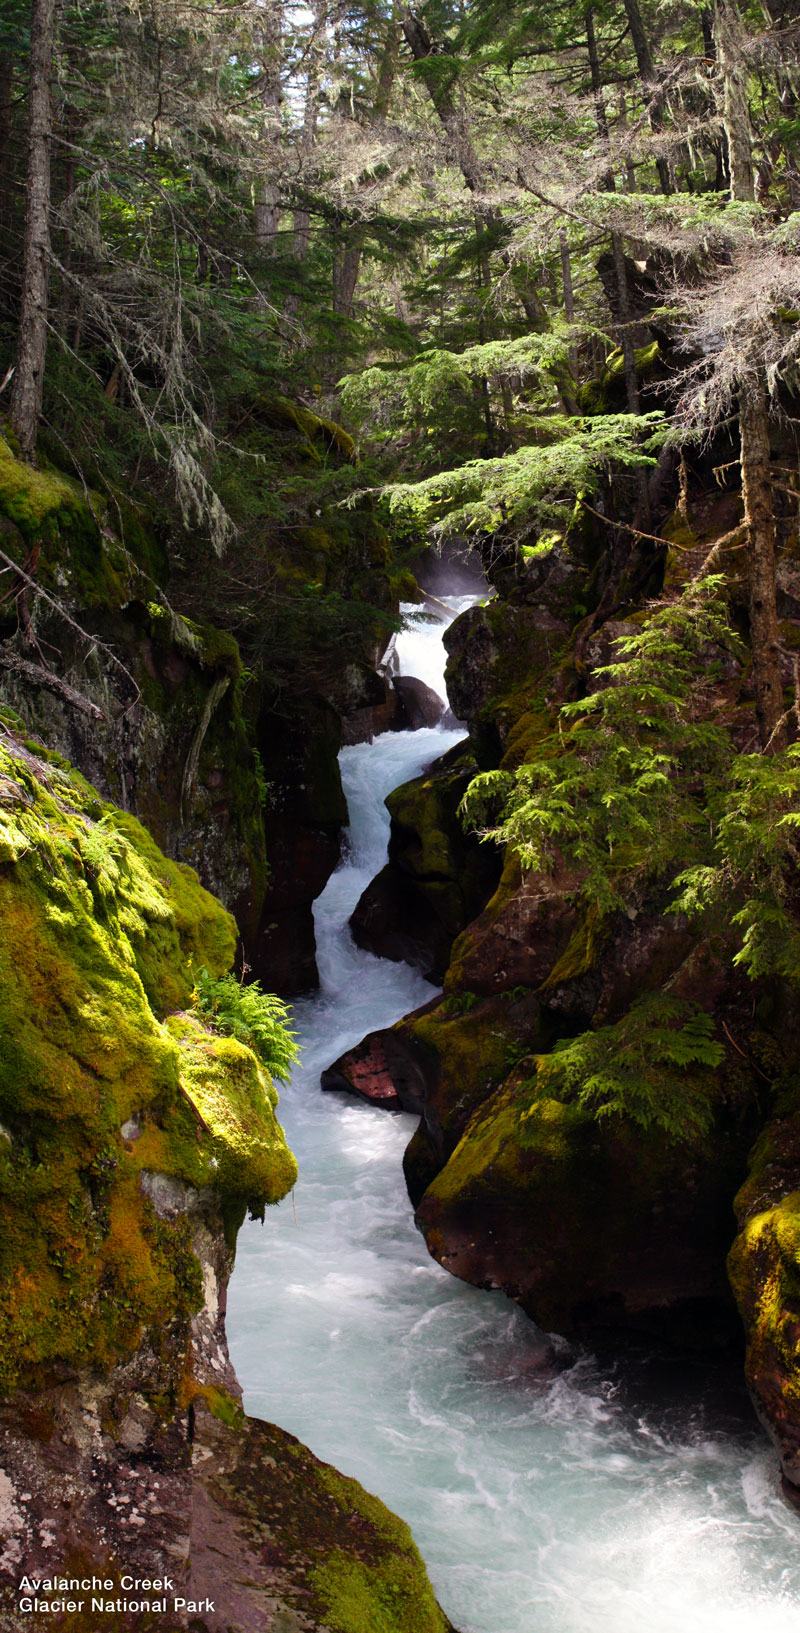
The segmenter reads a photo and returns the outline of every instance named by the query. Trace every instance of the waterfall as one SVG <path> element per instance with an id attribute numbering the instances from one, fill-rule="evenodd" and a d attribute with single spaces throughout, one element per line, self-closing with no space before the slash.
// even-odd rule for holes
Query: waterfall
<path id="1" fill-rule="evenodd" d="M 384 862 L 389 821 L 382 801 L 392 788 L 420 772 L 463 734 L 438 728 L 384 736 L 342 751 L 341 764 L 350 817 L 347 855 L 315 906 L 321 991 L 294 1006 L 303 1059 L 281 1099 L 281 1117 L 301 1168 L 295 1198 L 241 1229 L 228 1310 L 229 1343 L 249 1412 L 277 1422 L 378 1495 L 410 1523 L 441 1603 L 461 1633 L 737 1633 L 793 1633 L 800 1624 L 800 1574 L 796 1519 L 779 1498 L 775 1454 L 755 1425 L 738 1389 L 725 1389 L 701 1366 L 662 1374 L 645 1356 L 611 1364 L 579 1352 L 555 1375 L 540 1371 L 541 1337 L 511 1301 L 461 1284 L 430 1259 L 413 1222 L 400 1166 L 414 1120 L 319 1090 L 319 1071 L 368 1031 L 389 1024 L 433 996 L 434 989 L 415 972 L 355 948 L 346 925 L 360 892 Z M 400 667 L 441 690 L 441 625 L 421 621 L 398 642 Z"/>

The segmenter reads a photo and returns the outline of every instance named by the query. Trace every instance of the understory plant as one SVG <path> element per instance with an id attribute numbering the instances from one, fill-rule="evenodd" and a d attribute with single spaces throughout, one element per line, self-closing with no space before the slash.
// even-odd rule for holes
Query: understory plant
<path id="1" fill-rule="evenodd" d="M 288 1024 L 289 1014 L 287 1007 L 277 996 L 263 992 L 259 982 L 241 983 L 232 973 L 214 979 L 204 967 L 197 976 L 193 1004 L 193 1009 L 211 1029 L 221 1034 L 234 1037 L 253 1050 L 275 1080 L 286 1082 L 299 1053 L 295 1037 Z"/>
<path id="2" fill-rule="evenodd" d="M 718 1093 L 715 1072 L 724 1059 L 724 1047 L 714 1036 L 714 1019 L 695 1004 L 663 992 L 642 997 L 619 1022 L 556 1043 L 549 1055 L 538 1057 L 536 1074 L 530 1083 L 536 1097 L 573 1102 L 600 1121 L 613 1117 L 626 1117 L 645 1129 L 657 1127 L 671 1140 L 696 1139 L 709 1130 Z M 522 1114 L 522 1126 L 534 1115 L 531 1109 Z"/>
<path id="3" fill-rule="evenodd" d="M 727 621 L 722 578 L 714 574 L 690 586 L 678 599 L 651 614 L 639 630 L 615 641 L 616 660 L 595 670 L 596 689 L 587 697 L 563 705 L 546 751 L 513 771 L 487 771 L 472 780 L 460 807 L 465 820 L 483 836 L 510 846 L 526 869 L 549 871 L 562 859 L 579 872 L 578 895 L 602 916 L 626 906 L 634 880 L 705 858 L 709 793 L 724 782 L 734 754 L 727 732 L 708 717 L 708 692 L 723 657 L 740 646 Z"/>

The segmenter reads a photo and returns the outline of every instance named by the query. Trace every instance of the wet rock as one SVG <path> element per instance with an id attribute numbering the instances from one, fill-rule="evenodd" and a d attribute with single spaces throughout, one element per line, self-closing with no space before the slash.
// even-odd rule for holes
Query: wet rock
<path id="1" fill-rule="evenodd" d="M 498 849 L 465 832 L 457 809 L 477 765 L 467 745 L 457 745 L 419 777 L 393 792 L 386 801 L 391 817 L 388 863 L 362 894 L 349 923 L 356 943 L 381 957 L 409 962 L 438 984 L 443 978 L 455 938 L 493 892 L 501 869 Z"/>
<path id="2" fill-rule="evenodd" d="M 425 1060 L 423 1051 L 411 1041 L 392 1029 L 384 1029 L 369 1034 L 358 1044 L 343 1055 L 322 1073 L 321 1086 L 324 1090 L 341 1090 L 353 1093 L 385 1109 L 421 1113 L 425 1098 Z"/>
<path id="3" fill-rule="evenodd" d="M 501 1288 L 517 1300 L 541 1327 L 567 1335 L 593 1336 L 604 1330 L 648 1334 L 700 1349 L 736 1343 L 737 1323 L 725 1272 L 725 1256 L 731 1237 L 730 1198 L 742 1168 L 749 1133 L 731 1126 L 719 1129 L 713 1148 L 668 1145 L 658 1131 L 647 1133 L 628 1124 L 601 1124 L 577 1109 L 547 1100 L 529 1109 L 523 1135 L 519 1122 L 520 1108 L 511 1089 L 501 1088 L 476 1112 L 456 1150 L 420 1200 L 415 1217 L 435 1257 L 453 1273 L 480 1287 Z"/>
<path id="4" fill-rule="evenodd" d="M 296 700 L 281 717 L 266 711 L 259 722 L 258 740 L 265 781 L 264 823 L 270 867 L 269 882 L 257 931 L 245 946 L 245 956 L 252 972 L 267 988 L 289 996 L 312 989 L 317 983 L 312 905 L 338 863 L 341 852 L 341 832 L 348 819 L 337 756 L 342 742 L 341 716 L 325 698 L 314 696 Z"/>
<path id="5" fill-rule="evenodd" d="M 796 1082 L 788 1083 L 777 1112 L 752 1150 L 749 1175 L 736 1198 L 735 1207 L 739 1230 L 729 1257 L 730 1278 L 744 1326 L 746 1338 L 746 1377 L 757 1411 L 779 1452 L 785 1494 L 800 1508 L 800 1415 L 796 1406 L 800 1389 L 800 1107 Z"/>
<path id="6" fill-rule="evenodd" d="M 578 881 L 564 870 L 552 876 L 532 873 L 522 875 L 516 861 L 507 862 L 499 888 L 482 913 L 467 928 L 454 945 L 449 977 L 452 987 L 485 996 L 520 985 L 536 990 L 548 977 L 566 952 L 579 921 L 578 909 L 570 896 Z"/>
<path id="7" fill-rule="evenodd" d="M 428 685 L 417 677 L 398 675 L 393 678 L 392 686 L 399 701 L 400 707 L 393 723 L 393 729 L 418 729 L 437 725 L 445 714 L 446 706 L 444 700 Z"/>
<path id="8" fill-rule="evenodd" d="M 510 731 L 524 707 L 519 690 L 524 686 L 527 697 L 562 652 L 570 630 L 570 622 L 553 614 L 547 607 L 496 601 L 471 608 L 454 621 L 444 635 L 444 644 L 449 656 L 445 674 L 449 702 L 457 718 L 466 721 L 480 768 L 498 765 Z"/>

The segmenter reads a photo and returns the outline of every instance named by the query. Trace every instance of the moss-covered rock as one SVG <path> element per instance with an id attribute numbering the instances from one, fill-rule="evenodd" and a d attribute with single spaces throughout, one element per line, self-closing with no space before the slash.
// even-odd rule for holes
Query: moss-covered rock
<path id="1" fill-rule="evenodd" d="M 503 1287 L 545 1330 L 589 1335 L 603 1329 L 646 1333 L 701 1347 L 736 1339 L 736 1322 L 723 1266 L 732 1231 L 730 1199 L 742 1170 L 749 1133 L 746 1125 L 721 1121 L 712 1140 L 669 1145 L 658 1130 L 646 1132 L 626 1120 L 600 1123 L 579 1108 L 544 1099 L 529 1105 L 514 1075 L 478 1108 L 451 1157 L 426 1191 L 415 1216 L 435 1257 L 450 1271 L 480 1286 Z"/>
<path id="2" fill-rule="evenodd" d="M 156 1343 L 168 1328 L 175 1335 L 201 1299 L 198 1276 L 185 1227 L 162 1220 L 140 1184 L 141 1173 L 153 1171 L 254 1203 L 277 1200 L 293 1183 L 295 1168 L 274 1115 L 275 1096 L 255 1058 L 240 1045 L 206 1034 L 196 1021 L 168 1017 L 190 1002 L 196 968 L 219 974 L 231 965 L 236 926 L 190 870 L 166 859 L 136 819 L 104 804 L 78 775 L 32 753 L 6 731 L 0 749 L 0 1043 L 2 1049 L 0 1170 L 3 1383 L 7 1388 L 62 1366 L 107 1368 L 135 1350 L 147 1329 Z"/>
<path id="3" fill-rule="evenodd" d="M 422 775 L 394 791 L 386 801 L 391 817 L 388 864 L 364 891 L 351 918 L 350 925 L 356 942 L 379 956 L 410 962 L 435 981 L 442 981 L 455 939 L 490 897 L 500 872 L 500 854 L 495 846 L 482 843 L 473 835 L 465 832 L 457 809 L 477 766 L 468 745 L 457 745 Z"/>
<path id="4" fill-rule="evenodd" d="M 786 1491 L 800 1507 L 800 1086 L 796 1078 L 786 1080 L 774 1116 L 752 1150 L 748 1177 L 735 1199 L 739 1231 L 729 1257 L 729 1274 L 747 1336 L 746 1375 L 758 1412 L 777 1444 Z"/>

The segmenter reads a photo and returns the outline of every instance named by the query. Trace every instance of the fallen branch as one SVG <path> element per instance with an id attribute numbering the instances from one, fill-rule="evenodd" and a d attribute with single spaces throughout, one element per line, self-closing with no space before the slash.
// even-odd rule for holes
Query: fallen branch
<path id="1" fill-rule="evenodd" d="M 39 665 L 26 660 L 0 647 L 0 668 L 18 675 L 31 683 L 49 691 L 72 707 L 94 719 L 108 721 L 108 717 L 103 710 L 66 682 L 49 670 Z"/>
<path id="2" fill-rule="evenodd" d="M 126 715 L 141 697 L 141 690 L 131 673 L 109 646 L 93 636 L 74 620 L 61 603 L 53 597 L 11 557 L 0 548 L 0 559 L 58 614 L 57 615 L 85 641 L 105 654 L 114 665 L 119 668 L 135 689 L 136 696 L 124 711 Z M 82 694 L 75 693 L 76 698 Z M 102 717 L 102 711 L 97 712 Z M 45 674 L 50 673 L 44 669 Z"/>

